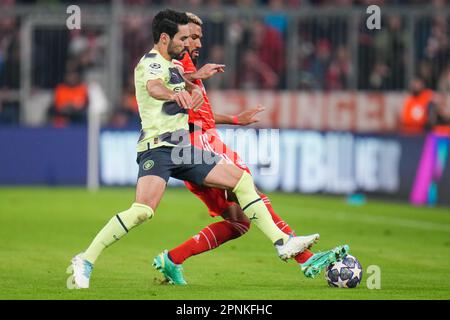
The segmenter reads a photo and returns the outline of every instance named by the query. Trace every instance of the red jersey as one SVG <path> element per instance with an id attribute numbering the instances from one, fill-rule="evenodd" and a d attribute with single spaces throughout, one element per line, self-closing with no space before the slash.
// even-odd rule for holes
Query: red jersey
<path id="1" fill-rule="evenodd" d="M 189 114 L 189 123 L 191 123 L 201 127 L 204 131 L 216 128 L 213 111 L 206 93 L 206 91 L 201 79 L 197 79 L 192 82 L 197 85 L 201 88 L 203 95 L 204 100 L 204 104 L 196 111 L 188 110 Z M 187 74 L 192 73 L 197 71 L 197 70 L 188 53 L 186 53 L 181 61 L 173 60 L 174 64 L 181 69 L 183 73 Z"/>

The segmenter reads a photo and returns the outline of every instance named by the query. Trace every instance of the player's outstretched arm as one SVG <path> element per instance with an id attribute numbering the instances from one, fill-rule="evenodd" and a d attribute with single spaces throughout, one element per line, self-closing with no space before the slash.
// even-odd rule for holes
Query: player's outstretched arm
<path id="1" fill-rule="evenodd" d="M 225 124 L 238 125 L 245 126 L 254 123 L 259 122 L 259 118 L 255 116 L 266 109 L 259 104 L 257 107 L 244 111 L 237 115 L 233 116 L 214 113 L 214 116 L 216 124 Z"/>
<path id="2" fill-rule="evenodd" d="M 185 78 L 191 81 L 198 80 L 196 79 L 204 80 L 208 79 L 217 73 L 223 73 L 224 71 L 225 65 L 221 64 L 208 63 L 203 66 L 198 70 L 196 72 L 186 73 L 184 74 Z"/>

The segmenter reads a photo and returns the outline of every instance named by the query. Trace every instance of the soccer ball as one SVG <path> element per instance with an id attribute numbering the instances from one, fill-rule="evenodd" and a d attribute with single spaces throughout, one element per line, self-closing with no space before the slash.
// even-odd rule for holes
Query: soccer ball
<path id="1" fill-rule="evenodd" d="M 358 260 L 353 256 L 348 254 L 344 259 L 337 262 L 328 266 L 326 270 L 325 276 L 327 281 L 329 285 L 333 287 L 350 288 L 355 288 L 361 281 L 363 272 L 362 267 Z"/>

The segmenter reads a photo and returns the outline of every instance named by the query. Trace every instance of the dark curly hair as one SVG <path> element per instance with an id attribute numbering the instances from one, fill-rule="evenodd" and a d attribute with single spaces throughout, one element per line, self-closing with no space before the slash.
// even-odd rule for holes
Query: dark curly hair
<path id="1" fill-rule="evenodd" d="M 183 12 L 178 12 L 170 9 L 166 9 L 166 10 L 158 12 L 154 18 L 152 24 L 152 33 L 155 44 L 159 42 L 160 37 L 162 33 L 166 33 L 172 39 L 178 31 L 178 25 L 184 25 L 188 24 L 189 20 L 187 15 Z"/>

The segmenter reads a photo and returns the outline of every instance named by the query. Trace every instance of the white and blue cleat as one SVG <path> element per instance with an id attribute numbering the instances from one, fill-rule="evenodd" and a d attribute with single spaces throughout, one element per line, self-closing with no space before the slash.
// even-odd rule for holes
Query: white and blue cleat
<path id="1" fill-rule="evenodd" d="M 89 282 L 90 278 L 93 268 L 93 264 L 86 260 L 81 258 L 81 254 L 77 254 L 71 261 L 71 265 L 67 268 L 66 273 L 71 274 L 67 279 L 66 285 L 68 289 L 85 289 L 89 288 Z"/>
<path id="2" fill-rule="evenodd" d="M 294 257 L 298 254 L 301 253 L 307 249 L 311 248 L 320 238 L 319 234 L 313 234 L 306 236 L 290 236 L 286 243 L 280 243 L 282 244 L 275 243 L 275 247 L 277 251 L 278 255 L 283 261 L 287 261 L 289 259 Z"/>

